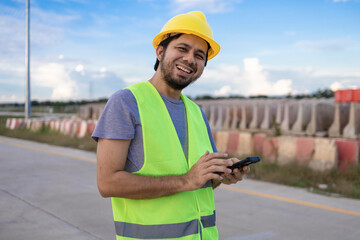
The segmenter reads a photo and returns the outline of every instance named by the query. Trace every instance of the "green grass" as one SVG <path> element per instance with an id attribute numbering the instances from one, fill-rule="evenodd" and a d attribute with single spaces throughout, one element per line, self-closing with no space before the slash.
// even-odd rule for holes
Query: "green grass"
<path id="1" fill-rule="evenodd" d="M 262 161 L 262 162 L 251 166 L 251 171 L 248 175 L 248 178 L 269 182 L 277 183 L 297 187 L 305 188 L 310 191 L 326 195 L 338 196 L 342 196 L 351 198 L 360 199 L 360 166 L 350 166 L 347 171 L 342 171 L 335 169 L 321 172 L 319 171 L 315 171 L 306 167 L 293 164 L 289 164 L 284 166 L 280 166 L 275 164 Z"/>
<path id="2" fill-rule="evenodd" d="M 253 179 L 308 189 L 308 190 L 316 193 L 334 196 L 342 196 L 350 198 L 360 199 L 360 166 L 350 166 L 346 172 L 335 169 L 323 172 L 315 171 L 305 167 L 292 164 L 281 166 L 263 161 L 260 162 L 251 166 L 251 171 L 247 177 Z M 36 132 L 32 132 L 24 129 L 14 130 L 10 130 L 5 128 L 6 119 L 11 116 L 0 116 L 0 135 L 30 140 L 59 146 L 63 146 L 96 152 L 96 142 L 89 136 L 82 138 L 71 137 L 63 135 L 57 132 L 53 132 L 48 128 L 44 128 Z"/>

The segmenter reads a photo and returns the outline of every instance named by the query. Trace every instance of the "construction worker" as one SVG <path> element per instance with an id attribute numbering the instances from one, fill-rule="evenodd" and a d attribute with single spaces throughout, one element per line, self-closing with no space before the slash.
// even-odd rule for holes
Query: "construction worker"
<path id="1" fill-rule="evenodd" d="M 218 239 L 218 233 L 215 222 L 215 210 L 213 189 L 221 183 L 232 184 L 240 181 L 249 168 L 231 170 L 227 167 L 239 160 L 235 158 L 227 158 L 227 153 L 218 153 L 205 115 L 197 105 L 181 93 L 184 88 L 200 77 L 208 60 L 217 55 L 220 50 L 219 44 L 214 41 L 212 31 L 203 12 L 195 11 L 175 16 L 169 20 L 153 40 L 153 45 L 156 51 L 155 73 L 149 81 L 138 83 L 115 93 L 109 100 L 93 134 L 93 138 L 98 141 L 97 156 L 97 179 L 99 192 L 104 197 L 111 197 L 116 234 L 116 239 Z"/>

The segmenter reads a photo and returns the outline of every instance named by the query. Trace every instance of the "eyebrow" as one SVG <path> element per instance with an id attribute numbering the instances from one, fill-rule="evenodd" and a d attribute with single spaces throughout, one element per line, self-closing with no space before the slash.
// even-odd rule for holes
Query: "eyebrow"
<path id="1" fill-rule="evenodd" d="M 189 44 L 185 43 L 178 43 L 176 46 L 182 45 L 188 48 L 192 48 Z M 199 52 L 205 55 L 203 56 L 206 56 L 206 53 L 201 49 L 196 49 L 195 51 Z"/>

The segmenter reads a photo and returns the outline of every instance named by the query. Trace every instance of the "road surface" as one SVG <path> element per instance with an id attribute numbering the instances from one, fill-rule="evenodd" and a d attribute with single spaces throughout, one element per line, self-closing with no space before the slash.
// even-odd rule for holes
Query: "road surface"
<path id="1" fill-rule="evenodd" d="M 0 136 L 0 239 L 9 240 L 25 239 L 30 240 L 36 239 L 69 240 L 115 239 L 110 200 L 102 198 L 97 191 L 96 180 L 96 157 L 94 153 L 3 137 Z M 272 239 L 301 240 L 305 239 L 350 240 L 360 239 L 360 201 L 338 197 L 330 197 L 314 194 L 301 189 L 246 179 L 235 185 L 223 186 L 215 190 L 215 196 L 218 226 L 221 240 L 255 240 Z"/>

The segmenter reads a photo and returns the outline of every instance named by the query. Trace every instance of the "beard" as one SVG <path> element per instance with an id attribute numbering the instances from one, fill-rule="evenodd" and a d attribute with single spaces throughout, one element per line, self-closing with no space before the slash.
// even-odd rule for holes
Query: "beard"
<path id="1" fill-rule="evenodd" d="M 173 74 L 172 69 L 175 68 L 174 63 L 165 60 L 165 54 L 164 54 L 162 59 L 164 59 L 164 61 L 160 61 L 160 69 L 163 77 L 167 85 L 176 90 L 181 90 L 185 88 L 190 84 L 196 81 L 201 75 L 202 74 L 197 75 L 193 75 L 193 76 L 187 79 L 185 77 L 179 76 L 173 76 Z"/>

